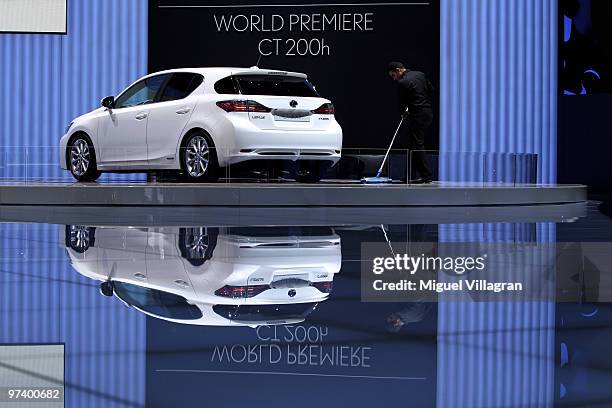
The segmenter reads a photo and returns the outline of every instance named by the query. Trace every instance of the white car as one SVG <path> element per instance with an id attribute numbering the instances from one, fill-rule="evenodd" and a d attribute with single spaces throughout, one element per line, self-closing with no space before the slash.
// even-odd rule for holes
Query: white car
<path id="1" fill-rule="evenodd" d="M 61 238 L 73 268 L 82 275 L 100 282 L 100 291 L 107 296 L 114 295 L 130 306 L 150 316 L 171 322 L 195 325 L 235 325 L 252 326 L 301 322 L 317 305 L 329 297 L 335 274 L 340 271 L 342 262 L 340 237 L 329 227 L 294 227 L 238 228 L 191 227 L 187 228 L 167 227 L 113 227 L 65 226 Z"/>
<path id="2" fill-rule="evenodd" d="M 294 162 L 296 179 L 300 181 L 319 181 L 321 170 L 333 165 L 341 158 L 342 131 L 334 116 L 335 111 L 331 102 L 320 96 L 305 74 L 253 68 L 209 68 L 175 69 L 150 74 L 136 81 L 116 97 L 109 96 L 101 100 L 102 107 L 78 117 L 71 122 L 60 142 L 60 156 L 61 168 L 69 170 L 78 181 L 92 181 L 97 179 L 101 172 L 147 172 L 165 170 L 176 170 L 189 180 L 213 180 L 219 177 L 219 169 L 240 162 L 256 159 L 281 160 Z"/>

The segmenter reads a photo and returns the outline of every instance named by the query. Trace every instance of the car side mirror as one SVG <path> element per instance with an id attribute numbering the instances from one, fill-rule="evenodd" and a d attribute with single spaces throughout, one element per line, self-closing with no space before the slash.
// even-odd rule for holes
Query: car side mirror
<path id="1" fill-rule="evenodd" d="M 107 96 L 101 100 L 101 106 L 105 107 L 106 108 L 111 109 L 114 107 L 115 103 L 115 101 L 114 96 Z"/>
<path id="2" fill-rule="evenodd" d="M 104 282 L 100 283 L 99 289 L 101 294 L 105 296 L 109 297 L 113 296 L 114 291 L 114 287 L 112 281 L 109 280 Z"/>

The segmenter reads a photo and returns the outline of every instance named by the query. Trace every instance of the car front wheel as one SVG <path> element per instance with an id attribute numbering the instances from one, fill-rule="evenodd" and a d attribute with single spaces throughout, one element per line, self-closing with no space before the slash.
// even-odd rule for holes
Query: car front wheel
<path id="1" fill-rule="evenodd" d="M 78 225 L 65 225 L 65 246 L 73 250 L 78 253 L 85 253 L 90 247 L 94 246 L 95 238 L 95 227 L 82 226 Z"/>
<path id="2" fill-rule="evenodd" d="M 95 181 L 100 176 L 100 172 L 97 170 L 95 150 L 88 138 L 82 135 L 79 135 L 73 138 L 68 147 L 67 157 L 68 167 L 73 177 L 78 181 Z"/>

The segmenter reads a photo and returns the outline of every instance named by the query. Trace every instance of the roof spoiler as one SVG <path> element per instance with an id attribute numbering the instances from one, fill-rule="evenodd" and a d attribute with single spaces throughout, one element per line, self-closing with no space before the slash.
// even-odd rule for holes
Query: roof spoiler
<path id="1" fill-rule="evenodd" d="M 253 69 L 245 71 L 233 72 L 232 75 L 237 76 L 243 75 L 247 75 L 254 76 L 252 75 L 270 76 L 274 76 L 297 77 L 305 79 L 307 78 L 307 75 L 302 73 L 284 71 L 261 69 L 257 69 L 253 68 Z"/>

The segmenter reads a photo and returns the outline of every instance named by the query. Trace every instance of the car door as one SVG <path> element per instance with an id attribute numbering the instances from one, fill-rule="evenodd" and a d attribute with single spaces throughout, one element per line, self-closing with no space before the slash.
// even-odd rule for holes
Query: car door
<path id="1" fill-rule="evenodd" d="M 176 249 L 176 237 L 171 228 L 165 227 L 159 227 L 157 228 L 149 228 L 146 255 L 147 274 L 148 282 L 151 286 L 183 297 L 186 299 L 194 299 L 195 292 L 190 278 L 183 263 L 183 260 Z"/>
<path id="2" fill-rule="evenodd" d="M 150 108 L 169 74 L 162 74 L 146 78 L 136 83 L 123 92 L 116 100 L 113 108 L 107 110 L 107 114 L 101 119 L 98 132 L 99 158 L 99 166 L 113 169 L 147 167 L 147 150 L 146 139 L 147 125 Z"/>
<path id="3" fill-rule="evenodd" d="M 149 106 L 149 114 L 147 126 L 147 140 L 149 165 L 156 168 L 174 167 L 178 160 L 176 153 L 176 147 L 196 105 L 196 96 L 191 94 L 204 82 L 201 74 L 185 72 L 178 72 L 172 74 L 162 90 L 157 102 Z"/>
<path id="4" fill-rule="evenodd" d="M 146 228 L 139 228 L 111 227 L 97 229 L 96 244 L 100 255 L 99 262 L 99 270 L 110 279 L 118 279 L 128 281 L 135 283 L 143 283 L 147 281 L 146 260 L 146 253 L 148 233 Z"/>

